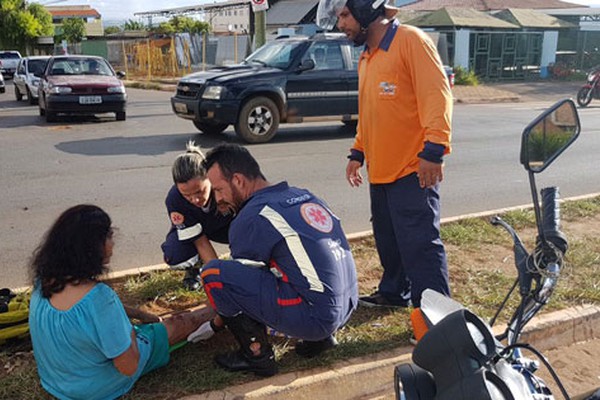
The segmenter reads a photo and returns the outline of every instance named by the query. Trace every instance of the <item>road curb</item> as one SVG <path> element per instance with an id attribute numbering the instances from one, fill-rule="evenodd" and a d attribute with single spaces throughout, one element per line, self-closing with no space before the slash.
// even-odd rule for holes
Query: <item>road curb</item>
<path id="1" fill-rule="evenodd" d="M 347 399 L 352 400 L 365 399 L 372 395 L 383 393 L 393 393 L 393 374 L 395 365 L 411 362 L 412 347 L 403 347 L 366 357 L 361 357 L 337 363 L 329 367 L 285 374 L 266 379 L 251 382 L 221 390 L 183 397 L 179 400 L 239 400 L 244 399 L 263 400 L 304 400 L 327 399 Z M 585 305 L 542 315 L 533 319 L 523 334 L 521 342 L 531 343 L 538 351 L 543 351 L 579 342 L 600 338 L 600 306 Z M 502 326 L 493 330 L 497 333 L 503 331 Z"/>
<path id="2" fill-rule="evenodd" d="M 473 213 L 459 215 L 457 216 L 442 218 L 440 223 L 442 225 L 466 219 L 475 218 L 483 218 L 490 217 L 512 211 L 531 209 L 534 204 L 525 204 L 516 206 L 500 208 L 498 209 Z M 366 231 L 357 232 L 347 235 L 348 241 L 352 243 L 366 238 L 373 235 L 373 230 L 364 230 Z M 575 201 L 591 199 L 596 197 L 600 197 L 600 192 L 594 193 L 584 195 L 576 196 L 560 199 L 560 203 L 563 203 L 567 201 Z"/>

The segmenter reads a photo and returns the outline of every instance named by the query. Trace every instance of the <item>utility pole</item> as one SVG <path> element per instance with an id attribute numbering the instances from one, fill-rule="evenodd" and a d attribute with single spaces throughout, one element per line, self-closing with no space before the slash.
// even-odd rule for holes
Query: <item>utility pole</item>
<path id="1" fill-rule="evenodd" d="M 255 43 L 255 48 L 258 48 L 266 43 L 266 11 L 269 7 L 268 0 L 252 0 L 251 3 L 254 16 L 253 21 L 254 25 Z M 252 23 L 252 17 L 251 20 Z"/>
<path id="2" fill-rule="evenodd" d="M 263 46 L 266 42 L 266 11 L 261 11 L 255 12 L 256 41 L 255 39 L 256 48 Z"/>

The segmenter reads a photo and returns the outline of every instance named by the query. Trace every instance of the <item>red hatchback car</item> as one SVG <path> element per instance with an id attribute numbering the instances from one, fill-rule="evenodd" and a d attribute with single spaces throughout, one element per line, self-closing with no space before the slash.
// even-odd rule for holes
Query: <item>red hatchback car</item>
<path id="1" fill-rule="evenodd" d="M 53 56 L 47 62 L 45 71 L 40 74 L 39 95 L 39 110 L 40 116 L 45 116 L 48 123 L 56 121 L 58 114 L 84 114 L 115 113 L 117 121 L 122 121 L 126 120 L 126 103 L 127 97 L 124 84 L 120 79 L 126 75 L 122 72 L 115 73 L 111 66 L 104 58 L 95 56 L 66 55 L 68 56 Z"/>

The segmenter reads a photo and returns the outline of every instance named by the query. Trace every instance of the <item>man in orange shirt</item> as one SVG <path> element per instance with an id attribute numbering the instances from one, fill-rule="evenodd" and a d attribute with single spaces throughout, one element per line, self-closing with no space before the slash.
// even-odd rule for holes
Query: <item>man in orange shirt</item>
<path id="1" fill-rule="evenodd" d="M 397 9 L 386 5 L 386 0 L 320 0 L 316 23 L 325 29 L 332 29 L 337 19 L 337 28 L 357 45 L 366 45 L 359 61 L 359 119 L 355 141 L 350 151 L 345 177 L 353 188 L 362 184 L 361 167 L 366 160 L 369 179 L 373 228 L 377 248 L 384 272 L 376 293 L 359 298 L 362 306 L 396 307 L 419 306 L 423 290 L 430 288 L 446 295 L 450 294 L 445 250 L 440 235 L 439 185 L 443 178 L 443 155 L 450 153 L 452 94 L 435 46 L 426 34 L 417 28 L 400 24 L 394 17 Z"/>

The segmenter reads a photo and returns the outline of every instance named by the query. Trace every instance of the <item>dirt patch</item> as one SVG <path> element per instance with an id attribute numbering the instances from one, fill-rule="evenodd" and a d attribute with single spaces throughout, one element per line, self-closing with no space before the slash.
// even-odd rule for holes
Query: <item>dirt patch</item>
<path id="1" fill-rule="evenodd" d="M 568 394 L 573 397 L 600 388 L 600 339 L 590 341 L 572 344 L 572 345 L 548 351 L 544 354 L 558 375 Z M 543 367 L 541 367 L 539 373 L 535 373 L 544 380 L 550 387 L 556 399 L 562 398 L 559 390 L 549 372 Z"/>

